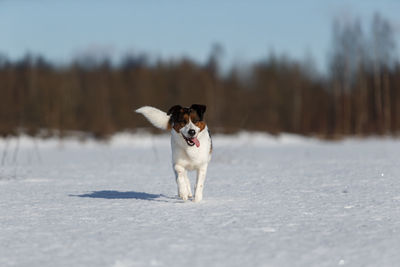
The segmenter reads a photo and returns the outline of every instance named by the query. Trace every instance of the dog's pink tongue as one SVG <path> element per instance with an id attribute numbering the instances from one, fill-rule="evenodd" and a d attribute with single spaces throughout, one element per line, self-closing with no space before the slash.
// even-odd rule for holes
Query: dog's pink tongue
<path id="1" fill-rule="evenodd" d="M 192 138 L 191 140 L 195 143 L 196 147 L 199 147 L 200 145 L 200 143 L 196 137 Z"/>

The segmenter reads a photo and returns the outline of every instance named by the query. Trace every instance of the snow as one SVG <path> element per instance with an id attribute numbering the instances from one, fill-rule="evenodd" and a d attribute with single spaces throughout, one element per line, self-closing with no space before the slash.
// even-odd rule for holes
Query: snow
<path id="1" fill-rule="evenodd" d="M 277 137 L 262 134 L 241 133 L 233 136 L 213 136 L 214 152 L 209 168 L 204 193 L 204 199 L 202 203 L 184 202 L 176 198 L 176 186 L 170 164 L 169 135 L 119 134 L 106 143 L 68 139 L 60 141 L 55 139 L 38 140 L 27 137 L 0 139 L 0 266 L 107 266 L 116 267 L 139 266 L 396 266 L 400 261 L 400 140 L 388 138 L 350 139 L 338 142 L 327 142 L 287 134 Z"/>

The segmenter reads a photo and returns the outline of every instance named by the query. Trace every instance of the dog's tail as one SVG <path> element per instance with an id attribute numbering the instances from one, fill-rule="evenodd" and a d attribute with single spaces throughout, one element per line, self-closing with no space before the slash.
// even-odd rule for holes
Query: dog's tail
<path id="1" fill-rule="evenodd" d="M 167 131 L 169 123 L 170 117 L 167 113 L 166 113 L 156 108 L 148 106 L 143 106 L 135 111 L 136 113 L 140 113 L 141 114 L 152 124 L 156 127 Z"/>

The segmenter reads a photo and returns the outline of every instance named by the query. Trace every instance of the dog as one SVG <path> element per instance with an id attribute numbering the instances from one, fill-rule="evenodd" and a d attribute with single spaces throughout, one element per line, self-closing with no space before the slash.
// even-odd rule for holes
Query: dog
<path id="1" fill-rule="evenodd" d="M 203 198 L 203 191 L 208 165 L 211 159 L 212 149 L 212 143 L 211 136 L 204 118 L 204 114 L 206 110 L 206 105 L 193 104 L 189 107 L 183 107 L 179 105 L 172 106 L 167 113 L 156 108 L 148 106 L 141 107 L 135 111 L 141 114 L 151 123 L 158 128 L 171 131 L 172 163 L 178 189 L 178 196 L 185 201 L 193 197 L 190 182 L 187 175 L 187 171 L 197 170 L 197 177 L 194 189 L 194 202 L 200 202 Z"/>

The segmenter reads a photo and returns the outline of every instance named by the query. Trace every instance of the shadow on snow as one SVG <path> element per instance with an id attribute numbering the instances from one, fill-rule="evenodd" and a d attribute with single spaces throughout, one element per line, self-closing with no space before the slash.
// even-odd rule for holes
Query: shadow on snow
<path id="1" fill-rule="evenodd" d="M 154 201 L 163 201 L 167 202 L 166 200 L 162 200 L 159 198 L 176 199 L 176 198 L 169 197 L 162 194 L 151 194 L 143 192 L 138 192 L 132 191 L 124 192 L 112 190 L 103 190 L 101 191 L 92 191 L 94 192 L 78 195 L 70 195 L 70 196 L 86 198 L 90 198 L 111 199 L 136 199 Z"/>

